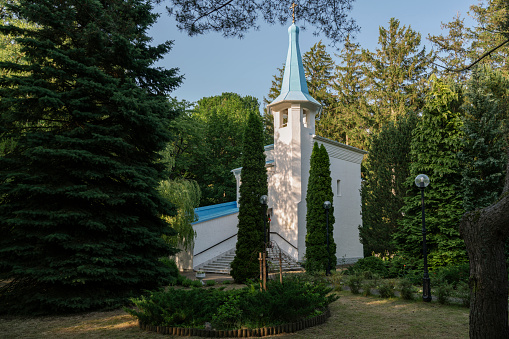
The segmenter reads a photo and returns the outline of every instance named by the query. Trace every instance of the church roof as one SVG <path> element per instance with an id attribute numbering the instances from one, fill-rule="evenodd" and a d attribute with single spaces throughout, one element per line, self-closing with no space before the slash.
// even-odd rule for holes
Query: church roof
<path id="1" fill-rule="evenodd" d="M 289 38 L 289 46 L 280 95 L 271 103 L 267 106 L 272 106 L 283 101 L 306 101 L 321 106 L 320 103 L 309 94 L 302 61 L 298 39 L 299 37 L 299 29 L 294 23 L 288 28 Z"/>
<path id="2" fill-rule="evenodd" d="M 236 213 L 239 211 L 236 201 L 231 202 L 202 207 L 197 208 L 196 207 L 194 211 L 198 218 L 198 220 L 192 223 L 193 225 L 199 223 L 210 220 L 225 216 Z"/>

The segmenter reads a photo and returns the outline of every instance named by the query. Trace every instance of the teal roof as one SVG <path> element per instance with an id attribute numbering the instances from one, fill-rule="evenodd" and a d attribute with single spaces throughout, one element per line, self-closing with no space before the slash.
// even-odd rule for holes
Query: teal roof
<path id="1" fill-rule="evenodd" d="M 230 202 L 203 207 L 195 208 L 195 213 L 198 217 L 197 221 L 191 224 L 195 224 L 209 220 L 215 219 L 221 217 L 232 214 L 237 213 L 239 210 L 237 206 L 237 201 Z"/>
<path id="2" fill-rule="evenodd" d="M 321 106 L 317 100 L 316 100 L 309 94 L 300 52 L 299 41 L 298 42 L 299 34 L 299 29 L 294 23 L 288 28 L 289 38 L 289 46 L 280 95 L 269 105 L 272 105 L 282 101 L 308 101 Z"/>

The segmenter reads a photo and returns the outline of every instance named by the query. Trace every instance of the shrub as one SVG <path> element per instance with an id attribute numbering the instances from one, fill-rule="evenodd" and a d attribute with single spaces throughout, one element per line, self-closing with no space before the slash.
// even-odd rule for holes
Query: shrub
<path id="1" fill-rule="evenodd" d="M 363 295 L 368 296 L 372 295 L 371 290 L 372 288 L 373 290 L 376 286 L 376 283 L 372 280 L 368 280 L 370 281 L 364 281 L 363 285 L 362 283 Z"/>
<path id="2" fill-rule="evenodd" d="M 463 264 L 441 267 L 436 270 L 439 281 L 449 284 L 455 289 L 459 282 L 463 282 L 467 283 L 469 278 L 469 263 L 461 263 Z"/>
<path id="3" fill-rule="evenodd" d="M 395 296 L 394 292 L 395 290 L 395 284 L 393 280 L 385 280 L 380 283 L 380 284 L 378 288 L 380 296 L 383 298 L 391 298 Z"/>
<path id="4" fill-rule="evenodd" d="M 329 294 L 333 289 L 323 284 L 303 281 L 297 276 L 284 278 L 282 285 L 277 281 L 268 280 L 267 291 L 259 291 L 259 283 L 248 283 L 248 286 L 241 289 L 225 291 L 224 289 L 177 289 L 173 288 L 166 291 L 153 292 L 150 296 L 132 299 L 135 308 L 125 310 L 130 314 L 138 318 L 141 322 L 155 326 L 171 326 L 203 328 L 205 322 L 211 321 L 215 329 L 230 329 L 244 327 L 249 328 L 271 326 L 297 321 L 309 317 L 321 314 L 327 306 L 338 298 L 335 294 Z"/>
<path id="5" fill-rule="evenodd" d="M 193 281 L 187 278 L 184 278 L 183 280 L 182 278 L 181 285 L 184 287 L 190 287 Z"/>
<path id="6" fill-rule="evenodd" d="M 199 288 L 203 286 L 203 283 L 199 280 L 195 280 L 191 281 L 191 286 L 194 287 Z"/>
<path id="7" fill-rule="evenodd" d="M 216 281 L 212 280 L 208 280 L 206 281 L 205 282 L 206 286 L 211 287 L 209 286 L 214 286 L 216 283 Z"/>
<path id="8" fill-rule="evenodd" d="M 470 306 L 470 288 L 468 283 L 461 281 L 463 282 L 458 283 L 457 286 L 456 292 L 456 296 L 460 299 L 463 306 L 469 308 Z"/>
<path id="9" fill-rule="evenodd" d="M 350 289 L 351 293 L 355 294 L 359 294 L 360 292 L 361 285 L 363 280 L 361 276 L 356 274 L 357 275 L 352 275 L 347 278 L 346 283 L 347 285 Z"/>
<path id="10" fill-rule="evenodd" d="M 328 277 L 328 281 L 332 286 L 335 291 L 342 291 L 342 282 L 344 274 L 340 271 L 332 271 L 331 274 L 332 275 Z"/>
<path id="11" fill-rule="evenodd" d="M 373 257 L 369 257 L 363 258 L 357 261 L 353 266 L 349 267 L 348 271 L 354 274 L 362 272 L 369 272 L 372 274 L 378 274 L 383 277 L 388 277 L 388 270 L 385 261 L 378 257 L 371 256 Z"/>
<path id="12" fill-rule="evenodd" d="M 448 303 L 449 300 L 453 290 L 452 285 L 445 283 L 447 282 L 441 282 L 443 283 L 439 283 L 436 289 L 437 299 L 440 304 L 444 304 Z"/>
<path id="13" fill-rule="evenodd" d="M 413 285 L 411 280 L 407 278 L 402 278 L 401 280 L 400 278 L 398 285 L 401 297 L 402 298 L 406 300 L 413 300 L 414 298 L 415 288 Z"/>

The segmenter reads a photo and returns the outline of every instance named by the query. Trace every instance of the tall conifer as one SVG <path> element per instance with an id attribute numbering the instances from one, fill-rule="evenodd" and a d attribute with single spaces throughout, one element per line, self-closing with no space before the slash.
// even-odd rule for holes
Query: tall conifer
<path id="1" fill-rule="evenodd" d="M 310 161 L 310 175 L 307 189 L 306 200 L 307 207 L 306 220 L 307 233 L 306 238 L 305 268 L 309 272 L 320 270 L 325 270 L 330 259 L 331 270 L 334 270 L 337 262 L 336 253 L 336 246 L 333 236 L 333 232 L 335 220 L 334 215 L 334 207 L 332 205 L 329 211 L 329 253 L 327 250 L 326 213 L 323 205 L 325 201 L 329 201 L 333 204 L 332 182 L 330 168 L 330 162 L 328 154 L 324 146 L 319 146 L 315 142 Z"/>
<path id="2" fill-rule="evenodd" d="M 444 266 L 452 263 L 456 264 L 467 261 L 464 243 L 459 234 L 457 227 L 460 219 L 464 211 L 461 190 L 461 166 L 457 154 L 461 149 L 461 139 L 463 135 L 461 128 L 462 122 L 462 111 L 461 107 L 463 100 L 461 89 L 432 76 L 431 80 L 431 89 L 427 96 L 426 104 L 422 116 L 413 132 L 410 156 L 413 161 L 410 166 L 410 174 L 405 185 L 409 191 L 404 203 L 403 211 L 404 215 L 401 226 L 395 235 L 398 250 L 421 265 L 422 246 L 421 219 L 421 197 L 418 189 L 414 183 L 415 177 L 421 173 L 428 175 L 430 179 L 430 184 L 425 190 L 426 225 L 427 230 L 428 261 L 431 267 Z"/>
<path id="3" fill-rule="evenodd" d="M 241 184 L 239 190 L 240 196 L 239 200 L 238 231 L 235 257 L 231 265 L 231 274 L 235 281 L 242 283 L 249 279 L 255 279 L 259 274 L 259 268 L 258 253 L 264 251 L 264 240 L 263 235 L 265 212 L 264 208 L 260 202 L 261 195 L 267 195 L 268 191 L 263 138 L 263 128 L 261 119 L 256 113 L 250 112 L 244 134 L 242 156 Z"/>
<path id="4" fill-rule="evenodd" d="M 175 69 L 166 70 L 154 67 L 154 63 L 170 50 L 171 42 L 152 47 L 146 32 L 157 19 L 148 0 L 112 1 L 77 0 L 61 2 L 33 0 L 20 0 L 9 7 L 15 17 L 37 24 L 37 29 L 4 25 L 0 27 L 1 33 L 14 35 L 29 65 L 10 62 L 0 63 L 0 69 L 24 72 L 24 76 L 0 77 L 0 124 L 7 135 L 18 139 L 17 147 L 0 159 L 0 276 L 9 281 L 0 292 L 0 309 L 9 312 L 70 312 L 102 307 L 116 307 L 133 293 L 157 287 L 168 281 L 169 270 L 157 259 L 176 252 L 161 239 L 163 234 L 175 234 L 160 216 L 174 214 L 174 207 L 161 198 L 156 189 L 163 176 L 163 164 L 158 162 L 159 153 L 169 141 L 168 122 L 174 115 L 165 96 L 182 82 Z"/>
<path id="5" fill-rule="evenodd" d="M 364 179 L 361 190 L 362 208 L 362 224 L 359 228 L 359 234 L 364 250 L 364 256 L 369 256 L 373 253 L 395 253 L 396 249 L 392 241 L 393 234 L 398 230 L 400 222 L 403 216 L 400 211 L 403 206 L 404 200 L 408 193 L 405 183 L 410 174 L 409 170 L 412 159 L 410 155 L 410 148 L 412 137 L 412 132 L 415 127 L 417 120 L 416 114 L 410 114 L 392 122 L 386 123 L 377 134 L 373 135 L 371 139 L 365 164 Z"/>

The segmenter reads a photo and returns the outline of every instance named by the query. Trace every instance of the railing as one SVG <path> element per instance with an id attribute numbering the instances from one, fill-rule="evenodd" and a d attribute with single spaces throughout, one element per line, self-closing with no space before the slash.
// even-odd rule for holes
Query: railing
<path id="1" fill-rule="evenodd" d="M 227 241 L 236 236 L 237 236 L 238 233 L 235 234 L 217 243 L 202 251 L 196 254 L 194 254 L 194 258 L 195 257 L 206 252 L 215 247 Z"/>
<path id="2" fill-rule="evenodd" d="M 235 234 L 223 240 L 196 254 L 194 254 L 194 258 L 195 257 L 206 252 L 215 247 L 231 239 L 236 236 L 237 236 L 238 233 L 235 233 Z M 298 248 L 292 244 L 286 239 L 278 233 L 276 232 L 269 232 L 270 234 L 274 234 L 278 236 L 288 244 L 296 250 L 298 250 Z"/>
<path id="3" fill-rule="evenodd" d="M 278 233 L 276 232 L 270 232 L 268 233 L 277 235 L 283 240 L 296 250 L 298 250 L 298 248 L 291 243 L 286 239 Z"/>

